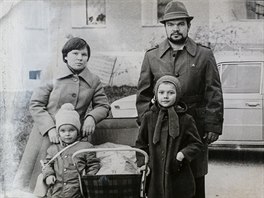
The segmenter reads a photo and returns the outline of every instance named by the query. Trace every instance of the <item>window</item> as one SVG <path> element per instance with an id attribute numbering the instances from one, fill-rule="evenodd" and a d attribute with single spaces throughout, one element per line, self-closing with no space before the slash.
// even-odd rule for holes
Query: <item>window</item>
<path id="1" fill-rule="evenodd" d="M 251 0 L 247 0 L 246 2 L 247 18 L 250 19 L 263 19 L 264 17 L 264 1 L 262 0 L 263 1 Z"/>
<path id="2" fill-rule="evenodd" d="M 72 26 L 75 27 L 90 27 L 88 26 L 94 27 L 98 27 L 103 26 L 103 28 L 106 24 L 106 0 L 71 0 L 72 20 Z"/>
<path id="3" fill-rule="evenodd" d="M 86 0 L 86 25 L 97 24 L 101 24 L 105 25 L 106 17 L 105 4 L 105 0 Z"/>
<path id="4" fill-rule="evenodd" d="M 142 25 L 149 26 L 151 26 L 162 25 L 158 22 L 162 19 L 166 5 L 172 0 L 141 0 L 142 8 Z M 184 2 L 185 5 L 188 5 L 188 2 Z"/>
<path id="5" fill-rule="evenodd" d="M 163 14 L 166 6 L 171 0 L 158 0 L 157 5 L 157 20 L 158 18 L 157 22 L 162 19 Z"/>
<path id="6" fill-rule="evenodd" d="M 264 18 L 264 0 L 232 0 L 232 12 L 234 16 L 237 20 L 263 20 Z"/>
<path id="7" fill-rule="evenodd" d="M 29 71 L 29 79 L 32 80 L 36 80 L 40 79 L 41 70 L 35 70 L 33 71 Z"/>
<path id="8" fill-rule="evenodd" d="M 162 17 L 164 12 L 164 9 L 168 2 L 172 1 L 170 0 L 141 0 L 142 6 L 142 25 L 145 26 L 152 26 L 161 25 L 159 22 L 159 21 Z"/>
<path id="9" fill-rule="evenodd" d="M 221 77 L 223 92 L 226 93 L 259 93 L 260 91 L 261 75 L 261 65 L 256 63 L 242 63 L 240 64 L 222 64 L 220 68 Z"/>

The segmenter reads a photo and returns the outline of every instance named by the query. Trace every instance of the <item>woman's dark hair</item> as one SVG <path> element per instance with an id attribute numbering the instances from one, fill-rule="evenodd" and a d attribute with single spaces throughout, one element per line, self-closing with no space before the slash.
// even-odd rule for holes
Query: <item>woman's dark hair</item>
<path id="1" fill-rule="evenodd" d="M 88 61 L 90 57 L 91 52 L 90 54 L 90 48 L 86 41 L 83 39 L 76 37 L 72 37 L 74 38 L 69 39 L 65 44 L 62 49 L 63 60 L 66 64 L 67 63 L 67 59 L 66 61 L 65 58 L 70 51 L 75 50 L 80 50 L 84 48 L 87 48 L 88 54 Z"/>

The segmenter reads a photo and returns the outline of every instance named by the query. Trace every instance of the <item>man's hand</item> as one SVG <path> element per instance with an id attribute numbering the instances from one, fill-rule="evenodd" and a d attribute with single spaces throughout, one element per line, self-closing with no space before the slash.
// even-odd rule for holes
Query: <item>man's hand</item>
<path id="1" fill-rule="evenodd" d="M 212 132 L 207 132 L 203 138 L 205 139 L 208 144 L 210 144 L 216 141 L 217 139 L 218 141 L 219 135 L 219 134 Z"/>
<path id="2" fill-rule="evenodd" d="M 49 139 L 51 143 L 59 143 L 59 137 L 57 132 L 55 128 L 53 128 L 49 130 L 48 133 Z"/>
<path id="3" fill-rule="evenodd" d="M 82 128 L 83 133 L 83 137 L 93 134 L 95 130 L 95 121 L 93 117 L 92 116 L 88 116 L 85 120 Z"/>
<path id="4" fill-rule="evenodd" d="M 56 177 L 53 175 L 51 175 L 47 177 L 46 180 L 46 184 L 49 185 L 54 185 L 56 181 Z"/>

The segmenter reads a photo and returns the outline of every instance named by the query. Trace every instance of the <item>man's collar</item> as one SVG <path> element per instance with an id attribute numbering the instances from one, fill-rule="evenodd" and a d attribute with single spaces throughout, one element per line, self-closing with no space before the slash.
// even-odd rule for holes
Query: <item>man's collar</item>
<path id="1" fill-rule="evenodd" d="M 166 39 L 161 43 L 159 45 L 159 49 L 158 47 L 159 51 L 159 57 L 161 58 L 171 47 L 168 41 L 168 39 Z"/>
<path id="2" fill-rule="evenodd" d="M 185 47 L 187 51 L 190 55 L 195 56 L 197 48 L 197 44 L 190 38 L 188 36 L 188 40 L 187 38 L 184 48 Z M 169 43 L 168 39 L 165 39 L 159 46 L 159 57 L 161 57 L 171 48 L 172 48 Z"/>
<path id="3" fill-rule="evenodd" d="M 55 78 L 58 79 L 64 78 L 68 76 L 74 75 L 70 69 L 65 65 L 64 65 L 60 67 L 59 68 L 57 73 L 56 71 Z M 82 77 L 87 83 L 88 85 L 92 86 L 92 75 L 88 68 L 86 66 L 79 75 L 78 73 L 78 76 Z"/>
<path id="4" fill-rule="evenodd" d="M 186 49 L 189 53 L 190 54 L 193 56 L 197 55 L 196 54 L 197 49 L 197 45 L 192 39 L 188 37 L 185 45 Z"/>

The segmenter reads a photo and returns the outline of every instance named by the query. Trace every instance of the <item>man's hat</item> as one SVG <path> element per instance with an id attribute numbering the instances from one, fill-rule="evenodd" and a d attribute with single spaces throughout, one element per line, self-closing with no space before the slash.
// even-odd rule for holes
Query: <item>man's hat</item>
<path id="1" fill-rule="evenodd" d="M 159 21 L 164 24 L 167 21 L 177 19 L 184 19 L 184 18 L 190 21 L 193 19 L 193 16 L 189 16 L 189 15 L 185 6 L 182 2 L 176 1 L 173 0 L 166 5 L 164 13 L 162 20 Z"/>

